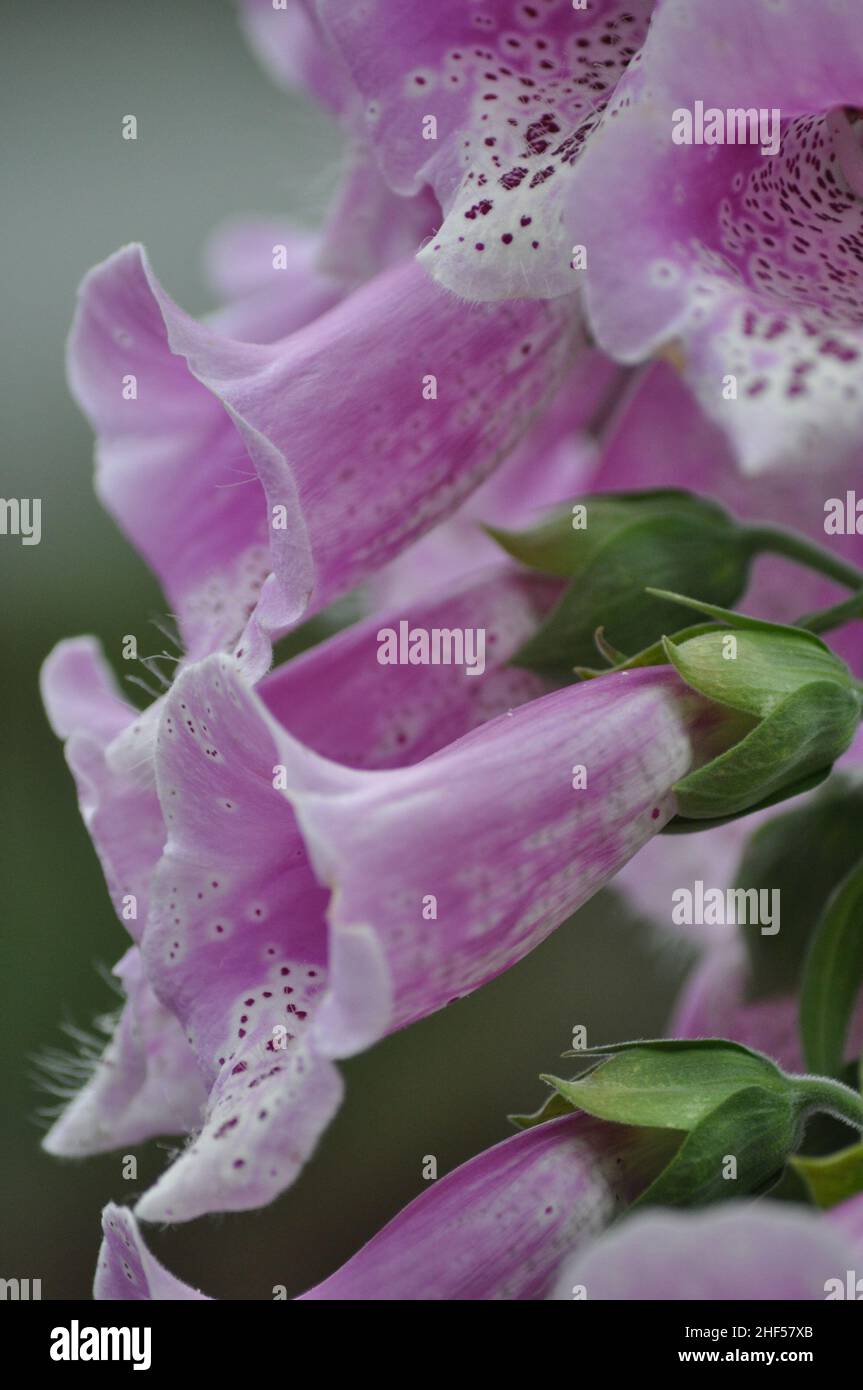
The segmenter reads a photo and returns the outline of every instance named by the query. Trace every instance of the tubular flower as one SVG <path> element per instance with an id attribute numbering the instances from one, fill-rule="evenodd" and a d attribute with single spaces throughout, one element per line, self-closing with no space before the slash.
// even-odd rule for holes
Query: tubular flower
<path id="1" fill-rule="evenodd" d="M 409 262 L 352 294 L 329 313 L 273 344 L 239 342 L 185 316 L 158 285 L 141 249 L 130 246 L 90 273 L 84 283 L 68 352 L 72 387 L 98 433 L 99 495 L 154 568 L 173 606 L 190 659 L 231 644 L 250 675 L 259 676 L 270 663 L 270 639 L 344 593 L 444 517 L 485 477 L 531 423 L 565 371 L 574 349 L 574 330 L 560 308 L 525 302 L 468 311 Z"/>
<path id="2" fill-rule="evenodd" d="M 770 0 L 732 0 L 718 8 L 708 0 L 667 0 L 658 8 L 638 64 L 625 75 L 615 95 L 615 118 L 606 120 L 579 162 L 568 213 L 572 239 L 588 246 L 587 305 L 600 344 L 619 359 L 633 362 L 671 344 L 707 411 L 726 428 L 747 471 L 858 455 L 862 409 L 859 385 L 863 319 L 863 159 L 857 114 L 863 100 L 858 8 L 852 0 L 780 8 Z"/>
<path id="3" fill-rule="evenodd" d="M 528 1130 L 496 1145 L 440 1179 L 405 1208 L 336 1273 L 301 1297 L 308 1300 L 447 1300 L 538 1299 L 547 1295 L 562 1257 L 603 1230 L 619 1209 L 639 1195 L 661 1163 L 668 1144 L 656 1133 L 603 1122 L 577 1113 Z M 131 1211 L 109 1205 L 103 1215 L 104 1238 L 99 1257 L 95 1288 L 96 1299 L 169 1299 L 202 1297 L 169 1275 L 147 1250 Z"/>
<path id="4" fill-rule="evenodd" d="M 306 739 L 327 754 L 360 765 L 386 767 L 421 758 L 494 715 L 543 692 L 543 683 L 529 673 L 505 669 L 505 662 L 551 604 L 557 586 L 534 578 L 494 573 L 470 585 L 356 626 L 281 667 L 258 686 L 260 697 Z M 91 638 L 61 643 L 44 665 L 42 691 L 54 730 L 66 739 L 66 755 L 77 781 L 82 812 L 100 859 L 117 915 L 137 943 L 147 919 L 152 876 L 164 848 L 167 822 L 157 795 L 153 748 L 165 697 L 142 716 L 116 693 L 112 676 Z M 142 1127 L 136 1138 L 198 1127 L 204 1090 L 197 1063 L 179 1022 L 156 998 L 134 948 L 116 970 L 128 999 L 113 1039 L 84 1089 L 44 1141 L 52 1153 L 93 1153 L 129 1141 L 128 1127 Z M 471 677 L 459 666 L 385 668 L 369 658 L 380 623 L 389 621 L 451 628 L 479 621 L 488 642 L 484 673 Z M 180 1110 L 171 1089 L 180 1078 L 188 1078 L 188 1103 Z"/>
<path id="5" fill-rule="evenodd" d="M 410 767 L 371 772 L 325 758 L 295 736 L 301 721 L 291 705 L 291 734 L 259 696 L 247 687 L 231 659 L 215 656 L 182 672 L 164 703 L 156 749 L 156 777 L 169 839 L 153 878 L 151 912 L 144 939 L 145 968 L 158 995 L 181 1020 L 211 1088 L 202 1134 L 138 1206 L 145 1219 L 185 1219 L 215 1207 L 240 1210 L 269 1200 L 292 1180 L 339 1101 L 340 1087 L 330 1059 L 347 1056 L 472 990 L 523 957 L 582 904 L 675 813 L 672 786 L 717 737 L 715 712 L 666 671 L 638 673 L 552 693 L 501 716 Z M 319 729 L 322 710 L 318 701 L 309 722 Z M 312 704 L 314 687 L 301 687 Z"/>

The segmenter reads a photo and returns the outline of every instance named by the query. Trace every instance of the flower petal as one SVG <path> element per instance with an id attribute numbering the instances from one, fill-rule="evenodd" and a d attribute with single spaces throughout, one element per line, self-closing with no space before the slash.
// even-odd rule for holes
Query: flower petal
<path id="1" fill-rule="evenodd" d="M 677 101 L 703 99 L 706 107 L 780 107 L 784 115 L 793 116 L 838 105 L 858 106 L 863 94 L 863 62 L 859 42 L 859 10 L 854 0 L 830 0 L 829 4 L 788 5 L 784 0 L 727 0 L 719 7 L 710 0 L 663 0 L 652 23 L 640 64 L 652 86 L 671 93 Z"/>
<path id="2" fill-rule="evenodd" d="M 668 1032 L 675 1037 L 725 1037 L 765 1053 L 777 1060 L 782 1067 L 793 1072 L 803 1072 L 805 1066 L 799 1034 L 799 1000 L 793 995 L 778 995 L 753 1001 L 748 997 L 749 970 L 744 945 L 737 938 L 709 952 L 691 974 L 676 1005 Z M 853 1060 L 863 1048 L 863 1006 L 861 1002 L 851 1029 L 846 1051 L 849 1060 Z"/>
<path id="3" fill-rule="evenodd" d="M 144 725 L 136 709 L 121 698 L 112 674 L 93 638 L 80 638 L 61 642 L 47 658 L 41 673 L 42 697 L 55 732 L 66 739 L 66 756 L 77 785 L 81 813 L 97 852 L 117 915 L 135 939 L 146 917 L 149 877 L 164 845 L 164 827 L 146 755 Z"/>
<path id="4" fill-rule="evenodd" d="M 422 598 L 404 599 L 271 672 L 256 689 L 267 710 L 297 738 L 328 759 L 356 768 L 385 769 L 417 763 L 503 712 L 544 694 L 547 686 L 538 676 L 508 664 L 515 652 L 527 641 L 559 596 L 558 581 L 497 565 L 429 594 L 428 581 Z M 462 631 L 481 629 L 485 635 L 485 671 L 470 676 L 463 665 L 383 665 L 376 659 L 382 630 L 397 629 L 404 620 L 410 629 Z"/>
<path id="5" fill-rule="evenodd" d="M 261 64 L 278 84 L 305 92 L 334 115 L 343 116 L 350 113 L 356 102 L 356 93 L 349 74 L 337 52 L 329 42 L 318 21 L 313 0 L 290 0 L 277 7 L 272 0 L 240 0 L 239 16 L 247 41 Z"/>
<path id="6" fill-rule="evenodd" d="M 863 1193 L 845 1201 L 825 1212 L 824 1217 L 858 1244 L 859 1250 L 863 1253 Z"/>
<path id="7" fill-rule="evenodd" d="M 293 1180 L 340 1103 L 342 1087 L 337 1071 L 309 1047 L 309 1029 L 327 973 L 327 946 L 323 915 L 325 896 L 310 873 L 290 808 L 273 792 L 273 757 L 263 728 L 237 703 L 232 722 L 226 719 L 228 686 L 215 669 L 210 684 L 201 679 L 201 668 L 192 666 L 179 676 L 165 701 L 157 744 L 157 779 L 170 840 L 153 878 L 151 911 L 144 939 L 145 962 L 155 989 L 178 1016 L 199 1061 L 209 1094 L 203 1130 L 137 1205 L 138 1215 L 147 1220 L 187 1220 L 212 1210 L 243 1210 L 268 1202 Z"/>
<path id="8" fill-rule="evenodd" d="M 345 295 L 345 281 L 334 272 L 321 268 L 322 243 L 320 238 L 277 219 L 246 219 L 225 224 L 209 237 L 204 254 L 206 276 L 224 307 L 207 317 L 209 327 L 228 338 L 251 343 L 271 343 L 306 325 L 334 306 Z"/>
<path id="9" fill-rule="evenodd" d="M 337 1068 L 303 1043 L 292 1043 L 283 1060 L 277 1053 L 266 1064 L 260 1057 L 263 1035 L 257 1036 L 235 1054 L 240 1059 L 211 1089 L 205 1125 L 188 1147 L 137 1203 L 136 1212 L 142 1220 L 174 1222 L 189 1220 L 212 1211 L 245 1210 L 267 1204 L 295 1179 L 340 1105 L 344 1086 Z"/>
<path id="10" fill-rule="evenodd" d="M 354 140 L 348 152 L 345 172 L 326 220 L 318 262 L 321 270 L 348 283 L 359 283 L 415 254 L 440 226 L 441 211 L 432 191 L 425 187 L 413 196 L 403 196 L 393 191 L 385 181 L 366 140 Z"/>
<path id="11" fill-rule="evenodd" d="M 861 101 L 863 70 L 856 44 L 848 38 L 854 19 L 845 4 L 831 6 L 822 30 L 815 8 L 802 23 L 780 22 L 771 3 L 724 6 L 721 16 L 703 0 L 694 7 L 673 1 L 660 7 L 638 64 L 619 85 L 615 118 L 606 120 L 576 169 L 568 219 L 573 238 L 588 246 L 587 304 L 600 344 L 622 360 L 635 361 L 673 340 L 703 407 L 726 428 L 746 469 L 754 472 L 793 460 L 805 465 L 812 456 L 840 459 L 856 446 L 863 410 L 857 379 L 863 346 L 863 273 L 860 263 L 863 209 L 829 115 L 832 107 Z M 723 120 L 763 111 L 777 123 L 751 144 L 736 129 L 728 143 L 676 143 L 675 123 L 693 112 L 696 100 L 710 113 L 713 100 Z"/>
<path id="12" fill-rule="evenodd" d="M 533 1127 L 496 1145 L 439 1180 L 407 1206 L 335 1274 L 302 1296 L 302 1300 L 536 1300 L 545 1296 L 562 1253 L 575 1248 L 603 1229 L 621 1204 L 633 1199 L 645 1185 L 644 1172 L 656 1140 L 648 1135 L 578 1113 Z"/>
<path id="13" fill-rule="evenodd" d="M 362 94 L 368 125 L 386 176 L 397 193 L 414 194 L 426 182 L 432 186 L 447 216 L 441 229 L 420 256 L 430 273 L 448 288 L 473 301 L 525 296 L 552 297 L 572 292 L 578 277 L 572 266 L 573 250 L 562 216 L 574 164 L 620 76 L 644 39 L 653 0 L 593 0 L 583 12 L 560 0 L 533 5 L 510 0 L 479 0 L 467 7 L 461 0 L 440 0 L 431 8 L 404 4 L 402 0 L 379 0 L 374 6 L 346 5 L 340 0 L 321 0 L 319 10 Z"/>
<path id="14" fill-rule="evenodd" d="M 516 530 L 533 524 L 544 510 L 589 489 L 598 463 L 596 442 L 587 434 L 588 425 L 599 415 L 620 384 L 623 373 L 608 357 L 585 348 L 538 422 L 489 479 L 476 490 L 450 520 L 438 526 L 383 569 L 370 581 L 374 599 L 382 605 L 421 596 L 426 590 L 429 573 L 440 583 L 456 581 L 502 559 L 501 549 L 481 528 L 487 524 Z"/>
<path id="15" fill-rule="evenodd" d="M 815 1212 L 769 1202 L 760 1204 L 740 1203 L 705 1212 L 650 1211 L 627 1220 L 564 1264 L 551 1297 L 562 1301 L 586 1295 L 572 1290 L 584 1289 L 589 1300 L 682 1300 L 701 1301 L 824 1300 L 828 1280 L 843 1277 L 860 1257 L 861 1245 Z"/>
<path id="16" fill-rule="evenodd" d="M 208 1296 L 198 1292 L 169 1273 L 149 1251 L 141 1237 L 133 1214 L 127 1209 L 111 1203 L 105 1207 L 102 1218 L 103 1240 L 99 1254 L 94 1285 L 94 1299 L 107 1301 L 182 1300 L 209 1301 Z"/>
<path id="17" fill-rule="evenodd" d="M 797 1072 L 804 1069 L 798 1030 L 798 1005 L 793 995 L 747 1002 L 748 965 L 743 944 L 735 938 L 709 953 L 692 973 L 677 1004 L 669 1029 L 673 1037 L 726 1037 L 764 1052 L 778 1061 L 782 1067 Z"/>
<path id="18" fill-rule="evenodd" d="M 349 589 L 446 515 L 485 477 L 531 423 L 569 364 L 573 331 L 568 306 L 516 305 L 466 309 L 411 265 L 381 277 L 308 327 L 269 347 L 224 339 L 183 314 L 160 288 L 139 249 L 129 247 L 92 272 L 85 281 L 70 347 L 70 373 L 75 393 L 99 432 L 100 494 L 156 570 L 170 597 L 192 657 L 235 641 L 252 614 L 237 650 L 253 677 L 267 667 L 270 638 Z M 136 399 L 123 399 L 122 382 L 136 378 Z"/>
<path id="19" fill-rule="evenodd" d="M 42 1146 L 53 1155 L 73 1157 L 110 1151 L 124 1145 L 134 1145 L 155 1136 L 189 1132 L 198 1126 L 207 1096 L 196 1060 L 176 1018 L 159 1003 L 143 974 L 138 948 L 131 948 L 114 970 L 126 994 L 126 1003 L 113 1035 L 90 1078 L 49 1131 Z"/>

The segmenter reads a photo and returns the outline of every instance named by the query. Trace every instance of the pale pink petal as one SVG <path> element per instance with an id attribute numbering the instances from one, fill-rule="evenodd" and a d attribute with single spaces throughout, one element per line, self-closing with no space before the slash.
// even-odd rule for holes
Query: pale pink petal
<path id="1" fill-rule="evenodd" d="M 352 81 L 337 52 L 327 39 L 318 20 L 314 0 L 282 0 L 275 5 L 272 0 L 240 0 L 239 9 L 240 22 L 250 46 L 263 66 L 279 84 L 304 92 L 335 116 L 345 116 L 352 112 L 357 100 Z"/>
<path id="2" fill-rule="evenodd" d="M 93 1074 L 48 1132 L 42 1146 L 53 1155 L 75 1157 L 114 1150 L 122 1146 L 137 1144 L 155 1136 L 190 1132 L 199 1125 L 207 1095 L 194 1055 L 176 1018 L 159 1003 L 143 974 L 138 948 L 130 949 L 113 971 L 121 982 L 127 999 L 112 1038 L 93 1069 Z"/>
<path id="3" fill-rule="evenodd" d="M 134 707 L 120 697 L 114 678 L 94 638 L 79 638 L 61 642 L 48 657 L 41 672 L 41 694 L 55 731 L 66 740 L 65 753 L 76 783 L 81 813 L 100 860 L 115 910 L 130 934 L 137 940 L 146 917 L 149 877 L 164 845 L 164 828 L 147 751 L 146 722 Z"/>
<path id="4" fill-rule="evenodd" d="M 404 601 L 421 596 L 432 573 L 440 584 L 473 574 L 485 566 L 502 560 L 503 553 L 482 528 L 485 524 L 512 529 L 528 528 L 551 506 L 590 490 L 599 464 L 598 446 L 587 430 L 620 388 L 623 372 L 604 355 L 585 347 L 540 419 L 489 479 L 479 487 L 451 519 L 440 525 L 378 573 L 370 584 L 375 602 L 384 606 L 399 597 Z"/>
<path id="5" fill-rule="evenodd" d="M 102 1218 L 103 1239 L 99 1254 L 94 1285 L 94 1299 L 98 1301 L 131 1301 L 158 1300 L 181 1301 L 208 1301 L 208 1297 L 171 1275 L 149 1251 L 140 1235 L 134 1216 L 128 1209 L 110 1203 L 105 1207 Z"/>

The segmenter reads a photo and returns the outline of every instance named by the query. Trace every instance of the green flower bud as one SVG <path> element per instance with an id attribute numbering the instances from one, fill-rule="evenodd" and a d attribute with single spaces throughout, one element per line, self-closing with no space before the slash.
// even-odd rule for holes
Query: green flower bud
<path id="1" fill-rule="evenodd" d="M 591 1061 L 591 1068 L 573 1081 L 546 1075 L 542 1078 L 552 1089 L 552 1098 L 536 1115 L 517 1118 L 521 1128 L 544 1123 L 567 1110 L 580 1110 L 613 1123 L 679 1134 L 679 1143 L 668 1164 L 633 1205 L 697 1206 L 764 1191 L 778 1180 L 800 1142 L 807 1119 L 815 1113 L 830 1114 L 858 1131 L 863 1130 L 863 1099 L 848 1087 L 824 1077 L 786 1074 L 770 1058 L 738 1043 L 721 1039 L 630 1041 L 563 1055 Z"/>
<path id="2" fill-rule="evenodd" d="M 665 656 L 691 688 L 721 706 L 756 720 L 748 733 L 726 751 L 683 779 L 675 788 L 679 818 L 675 828 L 689 828 L 681 822 L 726 819 L 779 801 L 817 784 L 852 742 L 862 713 L 859 688 L 844 664 L 811 631 L 771 624 L 685 597 L 677 601 L 712 618 L 719 626 L 662 640 Z"/>

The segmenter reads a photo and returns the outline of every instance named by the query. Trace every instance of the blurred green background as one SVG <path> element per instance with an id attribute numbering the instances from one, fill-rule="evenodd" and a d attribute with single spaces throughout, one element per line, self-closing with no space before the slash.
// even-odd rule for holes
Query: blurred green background
<path id="1" fill-rule="evenodd" d="M 2 1212 L 0 1216 L 0 1276 L 42 1278 L 44 1298 L 89 1298 L 99 1239 L 99 1210 L 108 1199 L 129 1203 L 162 1169 L 175 1143 L 170 1138 L 138 1149 L 138 1182 L 123 1181 L 120 1154 L 72 1163 L 51 1159 L 40 1152 L 40 1110 L 51 1101 L 34 1083 L 34 1058 L 45 1047 L 64 1045 L 62 1023 L 83 1026 L 118 1002 L 98 972 L 118 960 L 126 945 L 78 814 L 72 780 L 41 710 L 37 688 L 39 665 L 57 639 L 95 632 L 117 668 L 123 633 L 155 634 L 147 622 L 166 610 L 157 584 L 97 504 L 92 489 L 92 437 L 65 389 L 63 356 L 76 285 L 87 268 L 129 240 L 143 240 L 167 289 L 193 314 L 212 308 L 199 267 L 202 242 L 215 224 L 241 213 L 290 213 L 299 223 L 316 224 L 338 179 L 341 140 L 324 116 L 274 88 L 246 49 L 229 0 L 4 0 L 1 88 L 4 158 L 3 339 L 4 496 L 42 498 L 42 544 L 24 547 L 15 536 L 0 537 L 3 593 L 3 826 L 5 919 L 2 936 Z M 344 1065 L 349 1098 L 299 1182 L 274 1205 L 259 1212 L 203 1219 L 168 1231 L 148 1230 L 151 1247 L 177 1274 L 220 1298 L 269 1298 L 276 1283 L 295 1295 L 330 1272 L 423 1187 L 422 1157 L 434 1153 L 441 1174 L 508 1134 L 507 1112 L 535 1108 L 543 1096 L 537 1072 L 551 1068 L 580 1023 L 593 1041 L 658 1032 L 684 966 L 678 947 L 656 944 L 651 929 L 605 892 L 517 968 L 475 995 Z M 121 140 L 121 120 L 128 113 L 138 116 L 138 142 Z"/>

